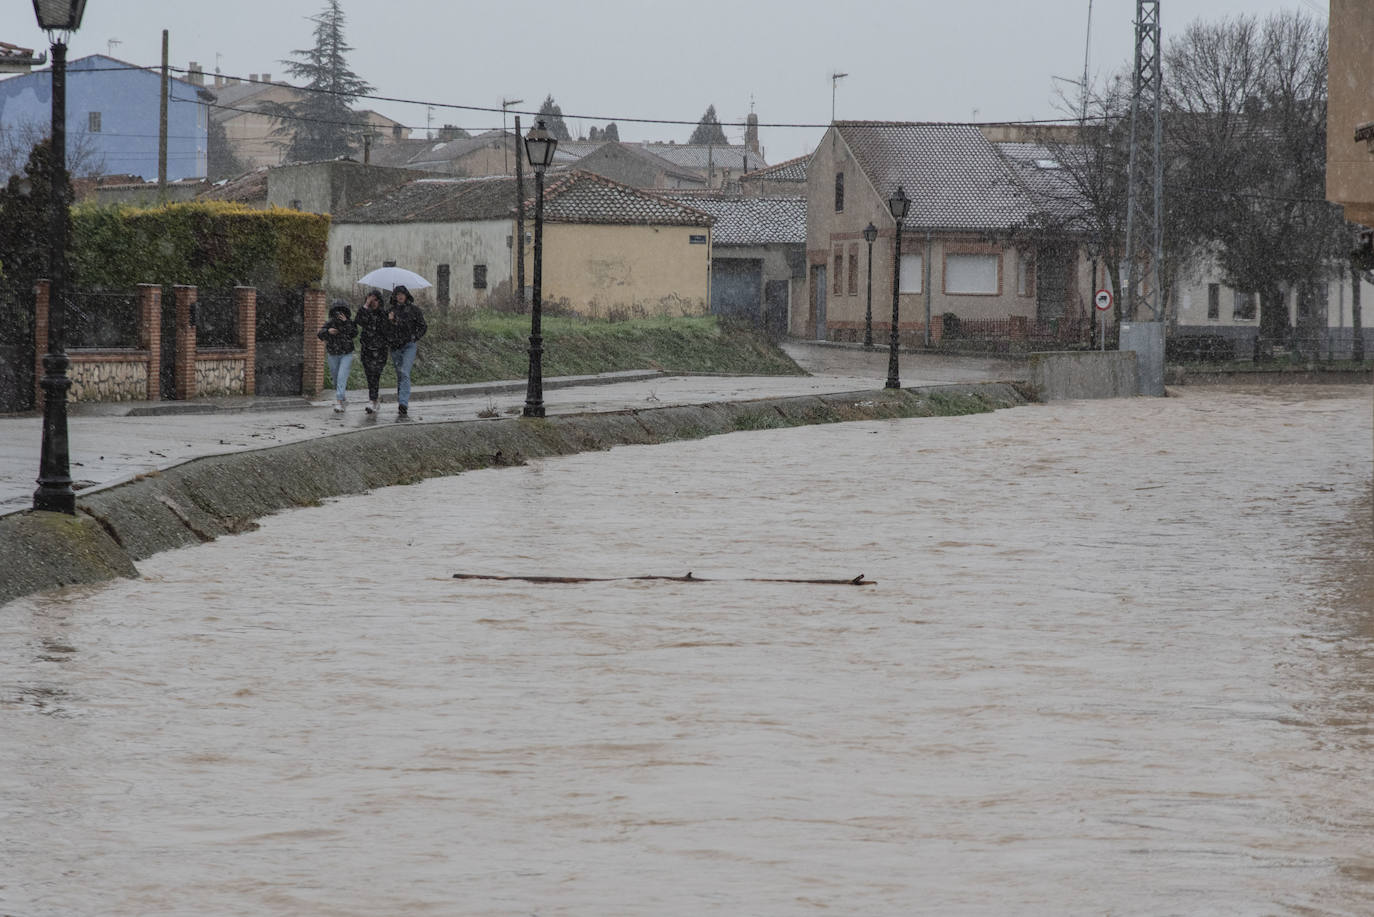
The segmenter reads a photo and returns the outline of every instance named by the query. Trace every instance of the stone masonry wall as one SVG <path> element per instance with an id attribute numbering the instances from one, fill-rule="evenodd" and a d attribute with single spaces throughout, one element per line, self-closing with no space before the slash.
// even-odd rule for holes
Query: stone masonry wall
<path id="1" fill-rule="evenodd" d="M 196 382 L 196 393 L 198 397 L 246 394 L 246 358 L 240 353 L 215 355 L 202 350 L 197 357 L 195 368 Z"/>

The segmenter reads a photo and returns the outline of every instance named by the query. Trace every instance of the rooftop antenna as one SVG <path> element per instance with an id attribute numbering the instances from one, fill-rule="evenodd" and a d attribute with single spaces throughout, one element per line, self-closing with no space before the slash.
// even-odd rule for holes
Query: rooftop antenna
<path id="1" fill-rule="evenodd" d="M 504 169 L 507 174 L 510 170 L 509 157 L 509 145 L 507 144 L 506 129 L 506 114 L 509 107 L 515 105 L 523 103 L 524 99 L 507 99 L 503 98 L 501 103 L 503 119 L 502 124 L 502 138 Z M 520 140 L 517 137 L 517 146 Z"/>
<path id="2" fill-rule="evenodd" d="M 1091 25 L 1093 0 L 1089 0 L 1088 7 L 1083 76 L 1082 83 L 1082 121 L 1086 123 L 1087 117 L 1089 78 L 1089 66 L 1091 39 Z"/>
<path id="3" fill-rule="evenodd" d="M 831 72 L 832 86 L 832 123 L 835 119 L 835 109 L 836 89 L 839 80 L 849 76 L 847 72 Z"/>
<path id="4" fill-rule="evenodd" d="M 107 56 L 114 57 L 114 48 L 123 43 L 122 41 L 116 38 L 111 38 L 107 40 Z"/>

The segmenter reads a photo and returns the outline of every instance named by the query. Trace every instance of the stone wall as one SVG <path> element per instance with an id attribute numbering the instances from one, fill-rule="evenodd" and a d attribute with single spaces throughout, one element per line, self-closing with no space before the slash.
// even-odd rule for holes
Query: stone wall
<path id="1" fill-rule="evenodd" d="M 96 351 L 72 352 L 69 374 L 72 383 L 67 400 L 73 402 L 114 402 L 146 400 L 148 396 L 148 366 L 146 354 L 136 351 L 125 354 L 101 354 Z"/>
<path id="2" fill-rule="evenodd" d="M 246 395 L 247 359 L 242 351 L 224 352 L 206 351 L 202 350 L 197 356 L 195 368 L 196 384 L 196 393 L 198 397 L 209 397 L 227 395 Z"/>

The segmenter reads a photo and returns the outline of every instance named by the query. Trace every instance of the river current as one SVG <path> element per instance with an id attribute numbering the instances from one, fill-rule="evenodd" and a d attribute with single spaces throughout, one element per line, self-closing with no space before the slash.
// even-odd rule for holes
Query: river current
<path id="1" fill-rule="evenodd" d="M 145 560 L 140 579 L 22 599 L 0 609 L 0 915 L 794 915 L 1367 915 L 1374 912 L 1374 796 L 1370 792 L 1374 659 L 1369 388 L 1275 390 L 1183 390 L 1176 398 L 1052 403 L 982 415 L 761 431 L 545 460 L 386 489 L 264 519 L 259 530 Z M 580 584 L 453 578 L 453 573 L 601 578 Z M 873 585 L 777 582 L 863 576 Z M 699 582 L 630 578 L 691 573 Z"/>

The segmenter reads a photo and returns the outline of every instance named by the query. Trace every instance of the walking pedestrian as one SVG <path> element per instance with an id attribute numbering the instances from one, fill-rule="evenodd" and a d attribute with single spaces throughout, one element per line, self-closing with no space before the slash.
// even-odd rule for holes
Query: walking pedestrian
<path id="1" fill-rule="evenodd" d="M 407 417 L 411 390 L 411 370 L 417 354 L 417 342 L 427 333 L 427 326 L 422 313 L 405 285 L 397 285 L 393 291 L 388 312 L 388 336 L 390 348 L 390 358 L 397 375 L 398 416 Z"/>
<path id="2" fill-rule="evenodd" d="M 369 291 L 355 318 L 356 323 L 360 330 L 359 345 L 361 360 L 367 382 L 369 403 L 364 408 L 369 415 L 380 411 L 380 378 L 387 361 L 390 348 L 388 336 L 389 323 L 383 304 L 381 290 L 374 289 Z"/>
<path id="3" fill-rule="evenodd" d="M 316 336 L 325 342 L 327 361 L 335 388 L 335 412 L 340 413 L 345 410 L 347 385 L 355 348 L 354 339 L 357 334 L 357 326 L 351 318 L 351 310 L 343 300 L 335 300 L 331 306 L 329 319 Z"/>

